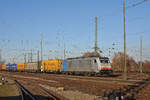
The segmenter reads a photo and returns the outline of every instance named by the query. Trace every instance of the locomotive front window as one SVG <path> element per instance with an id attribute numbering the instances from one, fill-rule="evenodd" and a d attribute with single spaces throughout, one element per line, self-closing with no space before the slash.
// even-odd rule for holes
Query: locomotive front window
<path id="1" fill-rule="evenodd" d="M 96 59 L 95 58 L 94 63 L 97 63 Z"/>
<path id="2" fill-rule="evenodd" d="M 109 60 L 107 59 L 101 59 L 100 62 L 103 63 L 109 63 Z"/>

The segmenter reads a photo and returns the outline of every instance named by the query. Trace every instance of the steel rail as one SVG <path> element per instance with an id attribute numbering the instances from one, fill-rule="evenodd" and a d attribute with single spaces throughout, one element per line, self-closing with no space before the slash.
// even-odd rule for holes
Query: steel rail
<path id="1" fill-rule="evenodd" d="M 51 96 L 53 100 L 71 100 L 63 96 L 52 91 L 40 85 L 37 86 L 42 90 L 44 91 L 42 92 L 45 92 L 50 98 Z"/>
<path id="2" fill-rule="evenodd" d="M 44 88 L 40 86 L 38 87 L 44 91 L 42 92 L 45 92 L 48 96 L 54 100 L 59 100 L 59 99 L 48 91 Z"/>
<path id="3" fill-rule="evenodd" d="M 29 91 L 24 87 L 16 80 L 14 80 L 18 87 L 19 87 L 21 94 L 21 99 L 24 100 L 25 100 L 24 93 L 25 93 L 33 100 L 37 100 L 35 98 L 30 91 Z"/>
<path id="4" fill-rule="evenodd" d="M 18 88 L 20 89 L 21 99 L 22 100 L 26 100 L 24 98 L 24 94 L 22 89 Z"/>

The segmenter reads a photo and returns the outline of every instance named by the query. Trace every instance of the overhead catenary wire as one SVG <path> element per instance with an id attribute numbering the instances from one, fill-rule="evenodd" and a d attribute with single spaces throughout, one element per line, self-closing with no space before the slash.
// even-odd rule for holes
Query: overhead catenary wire
<path id="1" fill-rule="evenodd" d="M 145 2 L 149 1 L 147 0 L 143 0 L 138 2 L 137 2 L 131 5 L 126 7 L 127 9 L 130 8 L 135 7 L 144 3 Z"/>
<path id="2" fill-rule="evenodd" d="M 106 17 L 111 17 L 122 12 L 121 8 L 123 7 L 121 5 L 120 9 L 115 9 L 113 12 L 105 14 L 99 17 L 103 18 Z M 142 4 L 150 0 L 142 0 L 140 1 L 139 1 L 130 5 L 126 6 L 125 9 L 127 10 L 131 8 L 133 8 Z"/>

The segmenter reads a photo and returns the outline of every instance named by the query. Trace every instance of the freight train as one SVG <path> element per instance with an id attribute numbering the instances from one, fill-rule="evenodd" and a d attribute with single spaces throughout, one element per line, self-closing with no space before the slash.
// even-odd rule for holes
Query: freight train
<path id="1" fill-rule="evenodd" d="M 55 73 L 72 74 L 77 74 L 82 75 L 80 74 L 89 75 L 104 74 L 108 74 L 112 73 L 112 68 L 110 64 L 109 58 L 105 57 L 89 57 L 85 58 L 81 57 L 77 57 L 75 58 L 69 58 L 65 60 L 56 59 L 54 60 L 47 60 L 39 62 L 22 63 L 16 64 L 12 64 L 0 65 L 0 70 L 15 71 L 36 72 L 40 72 Z"/>

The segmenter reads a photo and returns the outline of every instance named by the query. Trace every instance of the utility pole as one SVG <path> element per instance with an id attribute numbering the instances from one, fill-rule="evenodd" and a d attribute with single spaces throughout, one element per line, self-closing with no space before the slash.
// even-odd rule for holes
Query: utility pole
<path id="1" fill-rule="evenodd" d="M 13 64 L 15 64 L 15 57 L 13 57 Z"/>
<path id="2" fill-rule="evenodd" d="M 43 40 L 43 33 L 41 33 L 41 43 L 40 41 L 41 49 L 41 62 L 43 59 L 43 48 L 42 44 Z"/>
<path id="3" fill-rule="evenodd" d="M 2 63 L 2 50 L 0 48 L 0 63 Z"/>
<path id="4" fill-rule="evenodd" d="M 1 54 L 2 50 L 0 48 L 0 61 L 2 58 L 2 52 Z"/>
<path id="5" fill-rule="evenodd" d="M 64 47 L 64 61 L 66 58 L 66 49 L 64 36 L 63 35 Z"/>
<path id="6" fill-rule="evenodd" d="M 30 53 L 28 53 L 28 62 L 30 62 Z"/>
<path id="7" fill-rule="evenodd" d="M 98 53 L 97 50 L 98 52 L 97 48 L 98 50 L 97 43 L 97 21 L 98 19 L 96 15 L 95 20 L 95 45 L 94 49 L 95 51 L 95 55 L 99 54 Z"/>
<path id="8" fill-rule="evenodd" d="M 26 54 L 24 54 L 24 61 L 26 65 Z"/>
<path id="9" fill-rule="evenodd" d="M 140 73 L 142 73 L 142 34 L 140 37 Z"/>
<path id="10" fill-rule="evenodd" d="M 32 63 L 32 55 L 33 57 L 32 52 L 32 48 L 31 51 L 30 60 Z"/>
<path id="11" fill-rule="evenodd" d="M 39 49 L 37 52 L 37 61 L 39 62 L 40 61 L 39 54 Z"/>
<path id="12" fill-rule="evenodd" d="M 37 58 L 38 66 L 38 70 L 41 71 L 41 67 L 40 69 L 41 65 L 40 67 L 40 61 L 39 54 L 40 56 L 39 51 L 38 49 L 37 54 Z"/>
<path id="13" fill-rule="evenodd" d="M 64 45 L 64 61 L 66 58 L 66 51 L 65 42 Z"/>
<path id="14" fill-rule="evenodd" d="M 127 80 L 127 72 L 126 59 L 126 21 L 125 8 L 125 0 L 123 0 L 123 12 L 124 26 L 124 72 L 123 79 L 126 80 Z"/>

